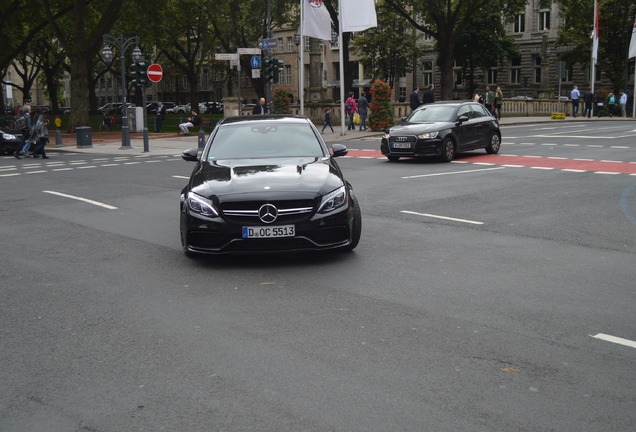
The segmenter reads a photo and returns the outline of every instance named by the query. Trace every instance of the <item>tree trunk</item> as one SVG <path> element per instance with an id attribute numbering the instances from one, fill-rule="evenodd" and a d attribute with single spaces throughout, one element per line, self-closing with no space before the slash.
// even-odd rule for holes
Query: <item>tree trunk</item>
<path id="1" fill-rule="evenodd" d="M 86 57 L 86 54 L 77 49 L 72 53 L 70 61 L 71 65 L 71 73 L 72 79 L 70 83 L 71 87 L 71 115 L 68 127 L 69 131 L 73 131 L 76 126 L 85 126 L 89 125 L 89 76 Z"/>

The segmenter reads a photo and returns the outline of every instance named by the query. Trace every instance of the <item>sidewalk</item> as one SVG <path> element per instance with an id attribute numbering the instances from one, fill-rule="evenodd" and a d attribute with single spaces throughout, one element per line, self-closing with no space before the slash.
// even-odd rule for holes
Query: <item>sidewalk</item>
<path id="1" fill-rule="evenodd" d="M 77 148 L 75 134 L 62 134 L 62 147 L 56 147 L 55 133 L 50 133 L 50 144 L 46 147 L 47 152 L 65 152 L 83 154 L 140 155 L 171 155 L 180 154 L 183 150 L 198 147 L 198 135 L 183 136 L 169 133 L 150 133 L 148 146 L 149 152 L 145 152 L 142 133 L 131 133 L 131 149 L 122 149 L 121 132 L 92 132 L 92 148 Z M 503 117 L 500 122 L 505 140 L 505 126 L 537 124 L 558 124 L 580 122 L 635 121 L 631 118 L 589 118 L 582 117 L 554 120 L 549 117 Z M 378 145 L 383 132 L 378 132 L 353 130 L 341 135 L 341 126 L 334 126 L 335 133 L 331 133 L 328 128 L 322 136 L 326 143 L 346 142 L 350 140 L 363 139 L 378 139 Z M 320 131 L 323 125 L 317 125 Z"/>

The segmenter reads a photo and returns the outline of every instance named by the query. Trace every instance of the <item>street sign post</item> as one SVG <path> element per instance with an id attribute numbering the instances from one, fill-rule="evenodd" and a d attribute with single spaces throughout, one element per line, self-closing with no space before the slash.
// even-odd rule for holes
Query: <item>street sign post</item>
<path id="1" fill-rule="evenodd" d="M 238 54 L 243 55 L 260 55 L 261 53 L 261 49 L 259 48 L 238 48 L 237 51 Z"/>
<path id="2" fill-rule="evenodd" d="M 158 64 L 151 64 L 148 68 L 146 73 L 149 80 L 153 82 L 157 82 L 161 81 L 163 75 L 163 71 L 162 67 Z"/>
<path id="3" fill-rule="evenodd" d="M 268 39 L 259 40 L 258 44 L 260 48 L 265 49 L 270 49 L 277 48 L 278 39 L 274 38 L 270 38 Z"/>
<path id="4" fill-rule="evenodd" d="M 237 53 L 216 53 L 215 56 L 215 60 L 238 60 L 239 58 L 239 54 Z"/>

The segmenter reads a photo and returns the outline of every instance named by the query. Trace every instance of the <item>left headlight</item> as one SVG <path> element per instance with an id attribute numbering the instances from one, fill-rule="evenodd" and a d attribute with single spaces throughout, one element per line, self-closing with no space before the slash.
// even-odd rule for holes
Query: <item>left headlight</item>
<path id="1" fill-rule="evenodd" d="M 323 197 L 320 205 L 317 213 L 327 213 L 332 211 L 346 204 L 346 189 L 344 185 L 328 194 Z"/>
<path id="2" fill-rule="evenodd" d="M 418 135 L 418 138 L 423 139 L 432 139 L 437 137 L 439 133 L 439 131 L 434 131 L 436 132 L 429 132 Z"/>
<path id="3" fill-rule="evenodd" d="M 8 140 L 15 140 L 17 139 L 15 135 L 4 133 L 3 134 L 3 139 Z"/>
<path id="4" fill-rule="evenodd" d="M 192 192 L 187 195 L 186 201 L 189 209 L 194 212 L 201 215 L 211 217 L 218 217 L 219 215 L 213 203 L 208 199 Z"/>

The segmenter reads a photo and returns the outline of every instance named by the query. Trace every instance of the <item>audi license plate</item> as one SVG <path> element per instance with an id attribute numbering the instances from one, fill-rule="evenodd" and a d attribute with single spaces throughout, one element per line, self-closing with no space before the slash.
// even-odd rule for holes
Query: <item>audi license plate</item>
<path id="1" fill-rule="evenodd" d="M 391 145 L 392 148 L 397 149 L 410 149 L 411 147 L 411 143 L 409 142 L 392 142 Z"/>
<path id="2" fill-rule="evenodd" d="M 292 237 L 295 235 L 295 225 L 284 225 L 282 226 L 256 226 L 252 227 L 246 226 L 242 227 L 242 238 L 269 238 Z"/>

